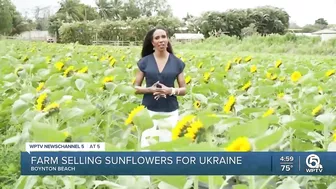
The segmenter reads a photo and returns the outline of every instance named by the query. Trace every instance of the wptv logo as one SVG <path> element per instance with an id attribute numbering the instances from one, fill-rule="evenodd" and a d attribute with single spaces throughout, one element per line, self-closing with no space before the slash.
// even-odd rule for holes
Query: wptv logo
<path id="1" fill-rule="evenodd" d="M 311 155 L 307 156 L 306 161 L 306 165 L 310 168 L 306 168 L 306 172 L 314 173 L 314 172 L 318 173 L 322 173 L 323 169 L 323 167 L 320 161 L 320 159 L 318 155 L 314 154 L 309 154 Z"/>

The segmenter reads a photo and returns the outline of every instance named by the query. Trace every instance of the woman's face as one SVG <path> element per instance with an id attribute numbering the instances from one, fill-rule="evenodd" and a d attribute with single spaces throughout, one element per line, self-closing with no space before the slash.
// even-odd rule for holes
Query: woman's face
<path id="1" fill-rule="evenodd" d="M 157 29 L 153 34 L 153 38 L 152 43 L 155 49 L 156 50 L 161 51 L 165 51 L 167 49 L 168 43 L 168 39 L 167 35 L 165 31 L 161 29 Z"/>

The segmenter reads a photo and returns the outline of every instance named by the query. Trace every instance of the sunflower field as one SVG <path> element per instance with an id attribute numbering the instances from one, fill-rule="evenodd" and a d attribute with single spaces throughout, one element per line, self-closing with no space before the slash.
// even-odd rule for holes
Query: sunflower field
<path id="1" fill-rule="evenodd" d="M 59 189 L 84 189 L 88 188 L 139 189 L 144 188 L 176 189 L 190 188 L 194 183 L 194 189 L 198 188 L 198 182 L 208 185 L 210 189 L 228 188 L 239 189 L 309 189 L 330 189 L 336 186 L 335 177 L 301 176 L 202 176 L 193 177 L 179 176 L 152 176 L 149 185 L 143 177 L 129 176 L 20 176 L 20 152 L 25 150 L 25 142 L 105 142 L 107 151 L 167 150 L 172 151 L 336 151 L 336 119 L 335 106 L 336 102 L 335 57 L 272 54 L 211 51 L 197 51 L 180 48 L 176 49 L 176 55 L 186 63 L 185 76 L 188 87 L 186 96 L 178 97 L 180 105 L 180 120 L 173 131 L 173 141 L 168 143 L 158 143 L 155 137 L 151 139 L 151 145 L 145 149 L 141 148 L 139 140 L 142 131 L 152 127 L 152 119 L 160 119 L 160 117 L 151 118 L 144 108 L 140 105 L 142 96 L 134 93 L 133 84 L 141 49 L 136 47 L 83 46 L 76 44 L 51 44 L 34 42 L 0 41 L 0 82 L 1 86 L 0 111 L 1 116 L 0 127 L 1 146 L 0 165 L 0 187 L 4 189 Z"/>

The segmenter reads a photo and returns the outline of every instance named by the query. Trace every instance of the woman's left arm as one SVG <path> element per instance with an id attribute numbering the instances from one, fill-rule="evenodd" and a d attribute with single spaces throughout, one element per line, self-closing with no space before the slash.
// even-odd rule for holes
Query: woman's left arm
<path id="1" fill-rule="evenodd" d="M 186 95 L 186 84 L 184 74 L 182 71 L 178 76 L 177 79 L 179 87 L 180 88 L 175 88 L 175 95 L 178 96 L 182 96 Z"/>

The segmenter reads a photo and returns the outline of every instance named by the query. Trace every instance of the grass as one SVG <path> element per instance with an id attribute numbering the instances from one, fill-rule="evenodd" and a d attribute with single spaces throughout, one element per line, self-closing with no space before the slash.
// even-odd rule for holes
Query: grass
<path id="1" fill-rule="evenodd" d="M 323 46 L 318 40 L 311 38 L 296 38 L 289 42 L 288 36 L 282 37 L 276 36 L 264 38 L 254 36 L 243 41 L 239 41 L 233 38 L 209 39 L 203 43 L 175 44 L 177 55 L 186 62 L 185 74 L 188 82 L 188 94 L 184 97 L 179 97 L 181 120 L 191 114 L 199 118 L 202 124 L 194 140 L 182 135 L 169 146 L 158 143 L 152 145 L 148 149 L 181 150 L 196 149 L 200 151 L 212 149 L 222 151 L 228 148 L 235 150 L 242 149 L 256 151 L 264 150 L 277 151 L 324 151 L 333 150 L 330 144 L 334 143 L 333 137 L 336 124 L 335 104 L 336 100 L 333 96 L 335 92 L 334 56 L 331 42 Z M 68 140 L 70 135 L 72 141 L 106 142 L 108 151 L 121 150 L 140 150 L 138 143 L 139 133 L 153 124 L 145 111 L 141 110 L 132 119 L 135 126 L 123 124 L 129 115 L 141 103 L 141 96 L 136 96 L 132 87 L 140 51 L 138 47 L 83 46 L 75 44 L 53 44 L 12 41 L 0 41 L 1 86 L 0 111 L 1 151 L 0 188 L 58 188 L 62 187 L 73 188 L 103 188 L 109 185 L 126 185 L 130 188 L 148 188 L 140 177 L 114 177 L 110 176 L 92 177 L 20 177 L 19 151 L 24 149 L 24 143 L 28 141 L 60 141 Z M 284 177 L 247 177 L 241 176 L 239 188 L 245 189 L 264 185 L 268 189 L 280 187 L 318 189 L 326 188 L 334 182 L 335 177 L 302 176 Z M 153 187 L 169 184 L 169 188 L 183 188 L 186 182 L 186 176 L 153 177 Z M 221 177 L 200 176 L 196 179 L 211 184 L 217 188 L 225 182 Z M 41 108 L 36 103 L 42 94 L 47 94 L 45 99 L 40 101 Z M 54 107 L 44 109 L 54 103 Z M 256 71 L 250 71 L 255 65 Z"/>

